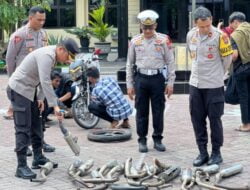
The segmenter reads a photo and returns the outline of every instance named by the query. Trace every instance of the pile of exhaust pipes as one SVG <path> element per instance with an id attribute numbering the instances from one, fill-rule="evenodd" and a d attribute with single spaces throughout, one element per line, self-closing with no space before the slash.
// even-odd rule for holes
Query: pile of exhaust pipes
<path id="1" fill-rule="evenodd" d="M 240 187 L 238 186 L 233 187 L 229 186 L 221 185 L 220 182 L 225 178 L 233 176 L 242 172 L 244 167 L 240 164 L 236 164 L 232 166 L 231 167 L 220 170 L 219 166 L 218 165 L 214 165 L 208 166 L 201 168 L 196 168 L 192 170 L 191 168 L 184 169 L 182 172 L 181 179 L 182 183 L 181 190 L 188 190 L 197 185 L 198 186 L 203 189 L 218 190 L 250 190 L 250 186 L 248 185 Z M 213 179 L 212 175 L 214 175 Z"/>
<path id="2" fill-rule="evenodd" d="M 112 160 L 105 164 L 99 168 L 93 170 L 94 160 L 88 160 L 84 162 L 79 158 L 80 152 L 80 147 L 77 143 L 77 138 L 72 135 L 63 125 L 60 121 L 59 126 L 66 142 L 69 146 L 76 157 L 75 161 L 69 167 L 67 171 L 68 175 L 77 186 L 77 189 L 85 188 L 83 189 L 102 190 L 106 189 L 121 190 L 145 190 L 154 188 L 161 189 L 165 189 L 173 186 L 170 182 L 180 176 L 182 184 L 180 188 L 182 190 L 191 190 L 195 185 L 203 189 L 218 190 L 250 190 L 250 186 L 248 185 L 240 187 L 231 187 L 220 184 L 221 181 L 225 178 L 233 176 L 242 172 L 244 167 L 241 164 L 237 164 L 225 169 L 220 169 L 218 165 L 214 165 L 198 168 L 190 168 L 182 169 L 177 166 L 166 165 L 155 158 L 152 165 L 148 165 L 146 162 L 142 162 L 139 166 L 135 167 L 132 158 L 128 158 L 124 163 L 120 163 L 116 160 Z M 42 183 L 46 181 L 48 176 L 52 171 L 54 166 L 54 162 L 47 162 L 45 165 L 41 166 L 39 178 L 30 180 L 33 182 L 38 182 Z M 119 180 L 121 176 L 124 176 L 126 183 L 121 183 L 124 179 Z"/>
<path id="3" fill-rule="evenodd" d="M 133 165 L 132 158 L 128 158 L 125 163 L 120 163 L 116 160 L 112 160 L 107 163 L 101 167 L 93 170 L 91 170 L 94 164 L 94 160 L 88 160 L 85 162 L 79 161 L 75 161 L 68 169 L 68 174 L 74 182 L 78 184 L 78 188 L 91 189 L 95 190 L 112 189 L 128 190 L 137 189 L 147 189 L 153 187 L 160 188 L 164 188 L 172 186 L 169 182 L 179 176 L 181 172 L 181 168 L 179 167 L 165 165 L 155 158 L 152 166 L 145 163 L 142 164 L 138 170 Z M 120 181 L 120 177 L 124 175 L 127 183 L 119 184 L 115 182 Z"/>
<path id="4" fill-rule="evenodd" d="M 181 168 L 176 166 L 167 165 L 161 162 L 157 159 L 153 159 L 153 166 L 143 162 L 139 168 L 133 166 L 132 158 L 128 158 L 125 163 L 121 164 L 116 160 L 112 160 L 101 167 L 93 170 L 91 170 L 94 164 L 94 160 L 88 160 L 85 162 L 79 161 L 72 163 L 68 169 L 68 174 L 75 183 L 77 184 L 78 188 L 98 190 L 108 189 L 119 190 L 136 190 L 159 189 L 165 189 L 173 186 L 170 182 L 178 177 L 180 177 L 182 184 L 180 188 L 182 190 L 187 190 L 192 189 L 197 185 L 200 189 L 221 190 L 250 190 L 248 185 L 240 187 L 232 187 L 219 184 L 223 179 L 237 174 L 243 172 L 243 167 L 240 163 L 221 170 L 218 165 L 213 165 L 200 168 L 189 168 L 181 170 Z M 120 177 L 124 176 L 124 178 Z"/>

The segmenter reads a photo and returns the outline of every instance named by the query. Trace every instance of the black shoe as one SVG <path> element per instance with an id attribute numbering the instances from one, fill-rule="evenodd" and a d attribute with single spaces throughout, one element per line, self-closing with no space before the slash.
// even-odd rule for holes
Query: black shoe
<path id="1" fill-rule="evenodd" d="M 166 149 L 165 145 L 164 145 L 160 142 L 155 142 L 154 144 L 154 148 L 158 151 L 162 152 L 166 151 Z"/>
<path id="2" fill-rule="evenodd" d="M 32 157 L 32 152 L 30 148 L 28 147 L 27 149 L 26 156 L 30 157 L 31 155 Z"/>
<path id="3" fill-rule="evenodd" d="M 212 152 L 211 156 L 207 164 L 208 165 L 210 165 L 217 164 L 217 165 L 223 162 L 222 156 L 221 156 L 220 152 L 218 153 L 214 153 Z"/>
<path id="4" fill-rule="evenodd" d="M 193 162 L 193 166 L 198 167 L 203 165 L 208 162 L 209 159 L 209 155 L 207 154 L 202 154 L 198 155 L 198 156 Z"/>
<path id="5" fill-rule="evenodd" d="M 40 169 L 41 167 L 40 166 L 45 164 L 50 161 L 48 158 L 47 158 L 42 154 L 38 155 L 40 156 L 35 156 L 33 161 L 32 164 L 32 169 Z"/>
<path id="6" fill-rule="evenodd" d="M 58 167 L 58 163 L 54 162 L 51 161 L 42 154 L 38 155 L 40 156 L 35 156 L 33 161 L 32 164 L 32 169 L 40 169 L 41 167 L 41 165 L 43 165 L 47 163 L 48 162 L 52 162 L 53 164 L 53 168 L 57 168 Z"/>
<path id="7" fill-rule="evenodd" d="M 20 178 L 27 179 L 32 179 L 36 178 L 36 174 L 27 166 L 22 166 L 24 167 L 19 167 L 17 168 L 15 176 Z"/>
<path id="8" fill-rule="evenodd" d="M 55 147 L 52 146 L 48 144 L 44 143 L 43 146 L 43 151 L 46 152 L 55 152 Z"/>
<path id="9" fill-rule="evenodd" d="M 143 153 L 148 152 L 147 144 L 145 143 L 139 142 L 139 152 Z"/>

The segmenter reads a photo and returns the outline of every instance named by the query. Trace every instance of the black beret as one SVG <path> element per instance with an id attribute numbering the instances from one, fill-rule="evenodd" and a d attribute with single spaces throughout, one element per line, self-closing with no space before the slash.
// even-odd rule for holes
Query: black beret
<path id="1" fill-rule="evenodd" d="M 78 53 L 79 53 L 79 48 L 76 42 L 74 42 L 76 41 L 70 38 L 68 38 L 66 39 L 62 41 L 61 41 L 60 45 L 64 46 L 70 53 L 74 55 Z"/>

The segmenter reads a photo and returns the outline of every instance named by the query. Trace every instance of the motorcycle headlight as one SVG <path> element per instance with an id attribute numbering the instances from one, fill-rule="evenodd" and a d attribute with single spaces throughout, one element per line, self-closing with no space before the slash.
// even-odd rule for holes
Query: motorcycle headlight
<path id="1" fill-rule="evenodd" d="M 81 67 L 79 66 L 74 69 L 70 69 L 70 72 L 69 70 L 72 79 L 73 81 L 77 81 L 81 76 L 82 74 Z"/>

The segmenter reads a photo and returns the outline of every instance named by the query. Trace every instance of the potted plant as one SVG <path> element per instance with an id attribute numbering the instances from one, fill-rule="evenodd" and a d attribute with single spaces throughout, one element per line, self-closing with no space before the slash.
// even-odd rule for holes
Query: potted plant
<path id="1" fill-rule="evenodd" d="M 95 45 L 95 49 L 101 49 L 100 58 L 105 59 L 107 58 L 108 54 L 110 51 L 111 44 L 110 42 L 106 42 L 106 38 L 111 34 L 112 26 L 109 26 L 106 22 L 105 24 L 103 20 L 105 11 L 105 7 L 103 4 L 98 7 L 98 8 L 94 10 L 90 13 L 88 14 L 90 15 L 92 19 L 90 20 L 89 20 L 91 35 L 99 40 L 99 42 L 96 42 Z"/>
<path id="2" fill-rule="evenodd" d="M 71 29 L 65 29 L 66 32 L 77 36 L 80 40 L 80 42 L 83 52 L 88 52 L 89 48 L 90 39 L 91 35 L 90 34 L 91 32 L 88 26 L 84 26 L 80 27 L 75 27 Z"/>

